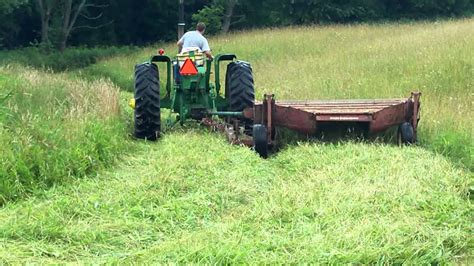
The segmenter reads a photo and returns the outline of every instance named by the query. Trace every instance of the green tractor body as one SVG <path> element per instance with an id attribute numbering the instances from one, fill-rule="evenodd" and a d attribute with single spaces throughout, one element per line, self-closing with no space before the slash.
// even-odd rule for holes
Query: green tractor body
<path id="1" fill-rule="evenodd" d="M 135 66 L 135 96 L 133 100 L 135 132 L 137 138 L 156 140 L 159 136 L 161 129 L 161 108 L 166 108 L 177 114 L 176 121 L 182 124 L 191 119 L 198 120 L 215 115 L 231 117 L 238 117 L 245 108 L 253 106 L 254 102 L 254 86 L 251 66 L 247 63 L 242 61 L 236 61 L 236 56 L 232 54 L 217 55 L 214 60 L 205 60 L 202 54 L 191 52 L 187 55 L 179 55 L 174 59 L 164 55 L 153 56 L 149 61 Z M 160 90 L 160 78 L 158 65 L 166 64 L 166 94 L 162 96 Z M 227 66 L 225 91 L 221 92 L 220 76 L 219 78 L 220 64 L 224 61 L 230 62 Z M 211 72 L 214 64 L 214 82 L 211 82 Z"/>

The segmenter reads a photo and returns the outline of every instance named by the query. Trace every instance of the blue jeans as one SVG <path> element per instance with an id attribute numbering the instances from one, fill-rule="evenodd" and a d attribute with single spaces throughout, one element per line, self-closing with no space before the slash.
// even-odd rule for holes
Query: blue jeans
<path id="1" fill-rule="evenodd" d="M 180 84 L 181 82 L 180 68 L 179 63 L 175 62 L 173 64 L 173 69 L 175 84 Z"/>

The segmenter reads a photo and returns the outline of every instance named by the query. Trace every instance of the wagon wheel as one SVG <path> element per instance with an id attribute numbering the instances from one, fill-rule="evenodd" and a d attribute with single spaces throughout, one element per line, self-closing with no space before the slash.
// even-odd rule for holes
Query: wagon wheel
<path id="1" fill-rule="evenodd" d="M 416 141 L 414 130 L 412 124 L 408 122 L 403 122 L 405 123 L 400 124 L 398 128 L 397 137 L 397 141 L 398 145 L 407 145 L 414 144 Z"/>
<path id="2" fill-rule="evenodd" d="M 255 150 L 261 157 L 266 158 L 268 157 L 268 149 L 267 134 L 267 130 L 265 126 L 261 124 L 255 124 L 254 123 L 252 132 L 253 134 L 254 148 Z"/>

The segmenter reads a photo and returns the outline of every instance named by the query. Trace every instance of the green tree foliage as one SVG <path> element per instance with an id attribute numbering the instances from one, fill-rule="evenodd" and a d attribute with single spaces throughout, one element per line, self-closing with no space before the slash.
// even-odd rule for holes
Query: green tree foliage
<path id="1" fill-rule="evenodd" d="M 472 16 L 474 2 L 471 0 L 407 0 L 399 2 L 406 3 L 405 8 L 406 6 L 405 14 L 411 17 L 429 17 L 434 15 L 437 16 L 455 16 L 460 15 L 464 13 L 471 13 Z M 405 6 L 401 6 L 402 8 Z"/>
<path id="2" fill-rule="evenodd" d="M 11 0 L 0 0 L 0 48 L 11 48 L 28 45 L 34 41 L 37 31 L 35 24 L 39 24 L 39 18 L 34 9 L 34 3 L 29 1 Z"/>
<path id="3" fill-rule="evenodd" d="M 11 13 L 12 11 L 22 5 L 26 4 L 29 1 L 25 0 L 2 0 L 0 3 L 0 14 L 4 15 L 7 14 Z"/>
<path id="4" fill-rule="evenodd" d="M 206 6 L 195 14 L 192 15 L 193 24 L 195 24 L 199 22 L 203 22 L 207 25 L 206 29 L 206 33 L 209 34 L 215 34 L 221 31 L 222 25 L 222 17 L 224 13 L 224 8 L 220 5 L 214 5 L 212 6 Z"/>
<path id="5" fill-rule="evenodd" d="M 442 17 L 471 16 L 474 14 L 474 1 L 470 0 L 264 0 L 260 1 L 240 0 L 185 0 L 187 29 L 192 28 L 197 21 L 203 21 L 207 23 L 209 33 L 213 34 L 222 31 L 260 27 L 269 27 L 304 24 L 339 23 L 348 23 L 366 21 L 410 19 L 428 19 Z M 178 0 L 95 0 L 90 2 L 103 8 L 88 8 L 86 13 L 79 16 L 76 23 L 80 27 L 73 27 L 68 40 L 69 45 L 142 45 L 159 41 L 168 41 L 176 39 L 178 11 Z M 41 41 L 41 17 L 36 4 L 38 0 L 0 0 L 0 47 L 9 48 L 24 46 Z M 50 39 L 61 37 L 61 8 L 56 8 L 51 20 Z M 95 18 L 92 22 L 89 18 Z"/>
<path id="6" fill-rule="evenodd" d="M 288 9 L 290 13 L 286 16 L 290 18 L 290 23 L 302 24 L 309 23 L 341 22 L 348 22 L 360 20 L 365 20 L 372 17 L 377 13 L 376 10 L 379 0 L 352 0 L 346 1 L 324 0 L 312 0 L 308 1 L 296 0 L 291 3 Z"/>

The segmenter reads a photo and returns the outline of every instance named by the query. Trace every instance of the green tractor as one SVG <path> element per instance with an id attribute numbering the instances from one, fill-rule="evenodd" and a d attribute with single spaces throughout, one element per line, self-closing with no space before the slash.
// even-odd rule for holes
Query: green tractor
<path id="1" fill-rule="evenodd" d="M 130 103 L 134 111 L 134 136 L 140 139 L 155 140 L 160 137 L 161 125 L 161 108 L 169 109 L 177 114 L 175 122 L 183 124 L 190 119 L 199 121 L 214 116 L 224 117 L 229 122 L 233 120 L 239 120 L 248 129 L 252 127 L 250 121 L 246 121 L 242 114 L 245 108 L 253 107 L 255 98 L 253 74 L 249 62 L 238 61 L 235 54 L 224 54 L 218 55 L 212 60 L 205 58 L 204 54 L 197 52 L 177 55 L 174 59 L 164 55 L 164 51 L 160 49 L 159 55 L 152 56 L 149 61 L 135 66 L 135 85 L 134 98 Z M 157 63 L 166 63 L 166 86 L 165 95 L 161 95 L 159 68 Z M 221 62 L 228 61 L 224 90 L 222 92 L 219 73 Z M 214 82 L 211 81 L 211 73 L 214 64 Z"/>

